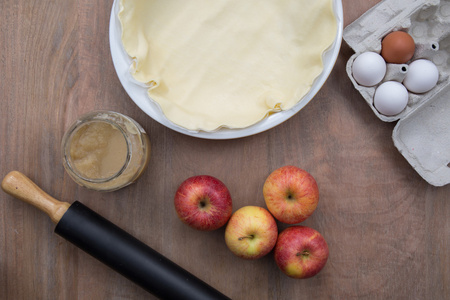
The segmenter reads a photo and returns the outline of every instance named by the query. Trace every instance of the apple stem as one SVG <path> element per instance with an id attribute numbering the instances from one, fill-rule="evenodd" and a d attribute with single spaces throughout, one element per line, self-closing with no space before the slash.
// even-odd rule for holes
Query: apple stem
<path id="1" fill-rule="evenodd" d="M 240 237 L 238 239 L 239 241 L 247 238 L 252 239 L 254 238 L 254 235 L 248 235 L 250 236 L 246 236 Z"/>
<path id="2" fill-rule="evenodd" d="M 305 250 L 301 252 L 299 252 L 295 255 L 298 256 L 309 256 L 310 252 L 309 254 L 309 251 Z"/>

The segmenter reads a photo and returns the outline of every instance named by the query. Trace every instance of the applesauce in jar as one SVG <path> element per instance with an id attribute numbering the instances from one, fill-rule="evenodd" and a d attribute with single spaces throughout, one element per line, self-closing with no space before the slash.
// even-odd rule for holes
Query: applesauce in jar
<path id="1" fill-rule="evenodd" d="M 126 186 L 137 180 L 148 165 L 150 154 L 150 141 L 144 129 L 132 119 L 122 114 L 110 111 L 94 111 L 79 118 L 64 135 L 62 143 L 63 164 L 69 175 L 79 184 L 88 188 L 101 191 L 113 191 Z"/>

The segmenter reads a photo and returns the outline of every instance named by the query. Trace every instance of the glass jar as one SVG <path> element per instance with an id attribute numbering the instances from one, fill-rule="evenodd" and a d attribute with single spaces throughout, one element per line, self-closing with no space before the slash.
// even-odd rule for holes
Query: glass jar
<path id="1" fill-rule="evenodd" d="M 80 185 L 90 189 L 101 191 L 115 191 L 136 181 L 147 167 L 150 156 L 150 141 L 145 131 L 136 121 L 120 113 L 109 111 L 93 111 L 82 116 L 67 130 L 62 139 L 62 150 L 63 164 L 70 177 Z"/>

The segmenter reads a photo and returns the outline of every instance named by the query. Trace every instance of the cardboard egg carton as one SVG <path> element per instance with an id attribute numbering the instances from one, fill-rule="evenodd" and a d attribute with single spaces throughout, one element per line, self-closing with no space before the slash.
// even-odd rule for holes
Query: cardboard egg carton
<path id="1" fill-rule="evenodd" d="M 391 122 L 398 121 L 394 129 L 392 137 L 396 147 L 420 175 L 429 183 L 436 186 L 442 186 L 450 183 L 450 88 L 449 84 L 450 64 L 450 0 L 383 0 L 343 30 L 343 38 L 355 52 L 348 61 L 346 67 L 347 73 L 352 83 L 379 119 L 385 122 Z M 393 116 L 386 116 L 379 113 L 373 104 L 373 98 L 377 87 L 384 82 L 391 80 L 402 82 L 408 71 L 408 63 L 421 58 L 430 60 L 436 65 L 439 71 L 439 79 L 436 86 L 431 90 L 422 94 L 408 93 L 408 105 L 400 114 Z M 381 40 L 391 32 L 400 30 L 409 33 L 415 41 L 416 49 L 413 57 L 407 64 L 387 64 L 387 71 L 385 77 L 378 85 L 371 87 L 360 86 L 352 76 L 352 64 L 357 56 L 368 51 L 381 53 Z"/>

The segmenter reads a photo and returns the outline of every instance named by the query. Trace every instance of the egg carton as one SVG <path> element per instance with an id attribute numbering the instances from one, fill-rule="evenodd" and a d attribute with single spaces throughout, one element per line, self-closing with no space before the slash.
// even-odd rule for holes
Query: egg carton
<path id="1" fill-rule="evenodd" d="M 398 121 L 394 129 L 392 137 L 395 145 L 399 151 L 413 167 L 426 181 L 435 186 L 442 186 L 450 183 L 450 88 L 449 84 L 450 62 L 450 0 L 384 0 L 376 5 L 344 29 L 343 38 L 346 42 L 355 52 L 347 62 L 346 71 L 353 85 L 359 92 L 378 118 L 385 122 L 391 122 Z M 402 112 L 394 116 L 387 116 L 378 112 L 373 103 L 374 94 L 378 86 L 384 82 L 392 80 L 402 82 L 408 71 L 408 64 L 418 59 L 428 59 L 435 64 L 439 72 L 439 79 L 435 87 L 428 92 L 420 94 L 408 92 L 408 104 Z M 376 86 L 368 87 L 359 85 L 353 77 L 352 72 L 353 61 L 361 54 L 368 51 L 381 53 L 381 40 L 392 31 L 405 31 L 413 37 L 416 45 L 415 54 L 407 64 L 387 64 L 387 70 L 384 79 Z"/>

